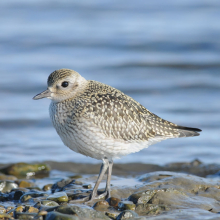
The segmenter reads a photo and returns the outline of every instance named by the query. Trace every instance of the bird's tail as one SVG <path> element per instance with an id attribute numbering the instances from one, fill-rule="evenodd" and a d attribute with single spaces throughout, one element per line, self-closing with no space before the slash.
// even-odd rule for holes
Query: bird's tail
<path id="1" fill-rule="evenodd" d="M 201 134 L 197 133 L 202 131 L 203 130 L 196 128 L 186 127 L 177 125 L 176 124 L 175 129 L 178 129 L 179 135 L 179 137 L 187 137 L 198 136 Z"/>

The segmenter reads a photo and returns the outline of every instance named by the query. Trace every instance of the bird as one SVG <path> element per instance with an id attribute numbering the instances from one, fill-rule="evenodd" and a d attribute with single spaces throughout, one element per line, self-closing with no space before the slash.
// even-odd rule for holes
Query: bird
<path id="1" fill-rule="evenodd" d="M 166 139 L 198 136 L 201 130 L 196 128 L 181 126 L 163 119 L 151 112 L 132 98 L 117 89 L 103 83 L 92 80 L 87 80 L 74 70 L 68 69 L 59 69 L 50 74 L 47 81 L 48 88 L 42 92 L 33 97 L 34 100 L 45 98 L 51 99 L 49 110 L 51 120 L 53 125 L 64 144 L 72 150 L 76 152 L 102 161 L 99 175 L 90 196 L 76 200 L 84 202 L 91 202 L 97 199 L 106 198 L 110 198 L 110 183 L 112 171 L 113 160 L 129 154 L 137 152 L 149 146 Z M 98 194 L 98 187 L 103 178 L 106 172 L 107 174 L 106 186 L 103 193 Z"/>

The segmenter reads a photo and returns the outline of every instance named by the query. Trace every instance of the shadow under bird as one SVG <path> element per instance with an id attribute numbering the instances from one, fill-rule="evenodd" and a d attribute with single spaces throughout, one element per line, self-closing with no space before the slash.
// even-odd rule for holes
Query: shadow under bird
<path id="1" fill-rule="evenodd" d="M 198 136 L 201 130 L 197 128 L 184 127 L 165 120 L 152 113 L 136 101 L 122 92 L 112 87 L 99 82 L 85 79 L 78 73 L 69 69 L 59 69 L 50 74 L 47 81 L 48 89 L 32 98 L 34 99 L 49 98 L 51 101 L 49 112 L 54 127 L 65 145 L 75 152 L 103 161 L 97 181 L 90 196 L 76 201 L 77 202 L 81 201 L 86 202 L 105 197 L 106 198 L 110 197 L 110 182 L 113 163 L 113 159 L 139 151 L 151 145 L 166 139 L 174 138 Z M 107 170 L 107 178 L 106 187 L 104 193 L 98 195 L 97 191 L 100 183 Z"/>

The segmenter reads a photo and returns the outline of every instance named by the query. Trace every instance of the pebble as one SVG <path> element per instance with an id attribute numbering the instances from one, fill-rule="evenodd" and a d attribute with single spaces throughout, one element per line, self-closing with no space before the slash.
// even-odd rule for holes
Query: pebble
<path id="1" fill-rule="evenodd" d="M 23 206 L 17 206 L 19 207 L 15 208 L 15 212 L 23 212 L 23 211 L 25 207 Z"/>
<path id="2" fill-rule="evenodd" d="M 18 177 L 23 177 L 40 176 L 38 177 L 48 176 L 49 172 L 50 172 L 50 168 L 48 165 L 44 164 L 36 164 L 18 163 L 14 163 L 16 164 L 9 165 L 0 169 L 0 172 L 8 175 L 12 175 Z"/>
<path id="3" fill-rule="evenodd" d="M 4 207 L 0 207 L 0 214 L 6 213 L 6 209 Z"/>
<path id="4" fill-rule="evenodd" d="M 139 215 L 133 211 L 129 210 L 126 210 L 122 212 L 117 216 L 116 220 L 128 220 L 126 219 L 132 220 L 133 218 L 133 220 L 138 217 L 139 217 Z"/>
<path id="5" fill-rule="evenodd" d="M 14 196 L 14 200 L 20 200 L 20 199 L 25 193 L 25 192 L 18 190 L 19 191 L 15 191 Z"/>
<path id="6" fill-rule="evenodd" d="M 106 216 L 107 216 L 111 219 L 116 220 L 117 216 L 121 213 L 115 210 L 110 210 L 105 212 Z"/>
<path id="7" fill-rule="evenodd" d="M 83 188 L 87 189 L 91 189 L 92 187 L 92 185 L 90 184 L 83 184 L 83 186 L 82 184 Z"/>
<path id="8" fill-rule="evenodd" d="M 100 201 L 96 202 L 93 206 L 93 208 L 97 211 L 106 211 L 108 209 L 109 205 L 110 204 L 106 201 Z"/>
<path id="9" fill-rule="evenodd" d="M 32 199 L 32 196 L 29 194 L 25 194 L 21 196 L 20 199 L 21 204 L 22 203 L 26 202 L 31 199 Z"/>
<path id="10" fill-rule="evenodd" d="M 136 205 L 131 201 L 122 201 L 118 203 L 119 210 L 130 210 L 135 211 L 135 209 Z"/>
<path id="11" fill-rule="evenodd" d="M 69 177 L 72 179 L 78 179 L 83 177 L 80 175 L 74 175 Z"/>
<path id="12" fill-rule="evenodd" d="M 3 213 L 0 214 L 0 219 L 6 220 L 9 219 L 15 219 L 10 215 L 5 213 L 1 214 Z"/>
<path id="13" fill-rule="evenodd" d="M 49 212 L 46 216 L 45 220 L 82 220 L 80 219 L 76 216 L 72 215 L 64 214 L 54 211 L 50 212 Z"/>
<path id="14" fill-rule="evenodd" d="M 44 216 L 48 214 L 48 212 L 46 211 L 41 211 L 37 214 L 40 216 Z"/>
<path id="15" fill-rule="evenodd" d="M 106 200 L 109 204 L 110 206 L 114 207 L 118 207 L 118 204 L 121 200 L 115 197 L 111 197 Z"/>
<path id="16" fill-rule="evenodd" d="M 59 206 L 59 204 L 57 202 L 49 200 L 42 200 L 41 203 L 42 205 L 47 206 Z"/>
<path id="17" fill-rule="evenodd" d="M 105 201 L 99 200 L 91 207 L 92 203 L 88 203 L 87 205 L 76 203 L 76 199 L 83 198 L 91 193 L 90 186 L 92 185 L 87 181 L 93 182 L 87 176 L 85 179 L 86 183 L 75 179 L 67 179 L 59 181 L 55 184 L 48 184 L 42 188 L 48 192 L 43 191 L 34 185 L 34 181 L 14 178 L 14 180 L 0 180 L 0 219 L 15 219 L 54 220 L 59 219 L 66 220 L 113 219 L 117 220 L 124 219 L 140 220 L 147 219 L 163 217 L 169 219 L 193 219 L 194 214 L 199 219 L 203 219 L 204 215 L 210 219 L 219 219 L 220 202 L 219 204 L 220 192 L 219 181 L 214 179 L 203 178 L 186 174 L 169 172 L 165 171 L 143 174 L 139 179 L 141 184 L 137 187 L 117 187 L 113 188 L 114 192 L 111 194 L 117 196 L 109 198 Z M 56 192 L 51 195 L 50 188 Z M 36 183 L 40 182 L 42 180 L 37 180 Z M 116 197 L 124 198 L 122 200 Z M 192 211 L 197 209 L 196 213 Z M 186 211 L 178 211 L 180 210 L 188 210 Z"/>
<path id="18" fill-rule="evenodd" d="M 15 182 L 7 180 L 6 181 L 2 180 L 4 181 L 0 181 L 0 192 L 7 193 L 11 192 L 11 190 L 18 187 L 18 183 L 17 185 Z"/>
<path id="19" fill-rule="evenodd" d="M 69 201 L 68 200 L 68 197 L 66 193 L 64 192 L 59 192 L 55 193 L 47 197 L 48 200 L 54 201 L 58 203 L 65 202 Z"/>
<path id="20" fill-rule="evenodd" d="M 43 185 L 43 190 L 46 191 L 51 190 L 51 189 L 53 185 L 54 184 L 48 184 L 44 186 Z"/>
<path id="21" fill-rule="evenodd" d="M 29 181 L 21 180 L 23 181 L 20 181 L 18 186 L 21 187 L 25 188 L 32 187 L 35 185 L 31 182 L 27 182 Z"/>
<path id="22" fill-rule="evenodd" d="M 37 208 L 30 206 L 27 210 L 26 212 L 31 213 L 38 213 L 39 211 Z"/>

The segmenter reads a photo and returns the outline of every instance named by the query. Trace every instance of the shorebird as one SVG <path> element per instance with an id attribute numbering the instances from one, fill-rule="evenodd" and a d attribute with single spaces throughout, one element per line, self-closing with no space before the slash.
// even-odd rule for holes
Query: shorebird
<path id="1" fill-rule="evenodd" d="M 45 91 L 33 97 L 33 99 L 50 98 L 51 102 L 49 110 L 51 119 L 54 127 L 65 145 L 75 152 L 103 161 L 97 181 L 90 196 L 82 199 L 85 202 L 92 201 L 95 199 L 106 198 L 110 197 L 110 182 L 113 163 L 113 159 L 133 153 L 137 152 L 151 145 L 166 139 L 175 138 L 197 136 L 201 130 L 197 128 L 186 127 L 178 125 L 163 119 L 154 114 L 132 98 L 120 91 L 112 87 L 96 81 L 91 80 L 87 80 L 74 70 L 66 69 L 62 69 L 54 71 L 50 74 L 47 81 L 48 87 Z M 98 186 L 107 170 L 107 178 L 105 191 L 98 196 Z"/>

